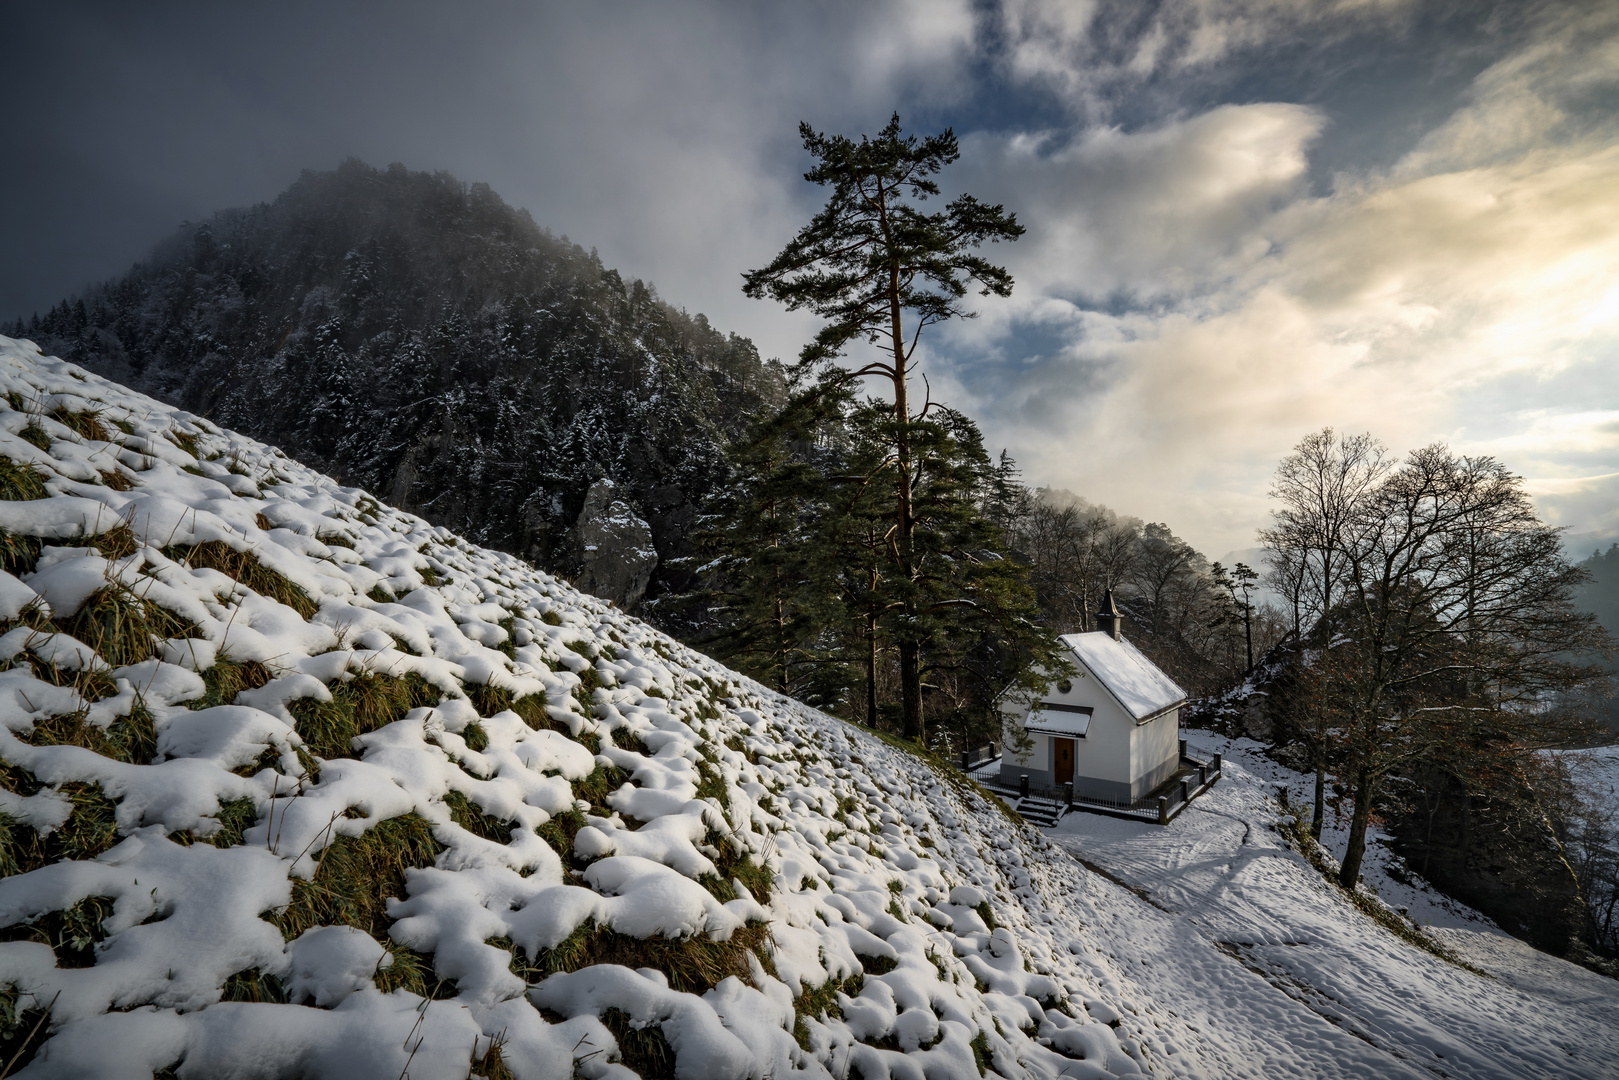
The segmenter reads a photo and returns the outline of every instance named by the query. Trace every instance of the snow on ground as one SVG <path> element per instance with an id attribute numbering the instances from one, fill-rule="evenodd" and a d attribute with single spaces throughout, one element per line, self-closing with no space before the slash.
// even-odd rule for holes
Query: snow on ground
<path id="1" fill-rule="evenodd" d="M 1115 893 L 950 773 L 748 681 L 564 583 L 340 486 L 269 449 L 0 338 L 1 541 L 14 574 L 0 574 L 0 835 L 11 874 L 0 878 L 0 994 L 6 1038 L 20 1040 L 38 1017 L 47 1036 L 19 1077 L 301 1077 L 630 1076 L 628 1066 L 694 1080 L 730 1077 L 1203 1077 L 1224 1058 L 1221 1032 L 1194 1030 L 1137 986 L 1111 927 Z M 368 895 L 397 872 L 393 897 Z"/>
<path id="2" fill-rule="evenodd" d="M 1497 933 L 1467 955 L 1516 979 L 1485 980 L 1396 941 L 1349 907 L 1267 828 L 1277 815 L 1264 780 L 1233 750 L 1226 779 L 1165 831 L 1073 814 L 1050 839 L 1014 821 L 988 794 L 884 741 L 766 690 L 562 582 L 343 487 L 265 447 L 0 338 L 0 555 L 14 572 L 0 575 L 0 1037 L 17 1044 L 37 1019 L 45 1038 L 15 1076 L 170 1078 L 628 1077 L 633 1071 L 686 1078 L 1176 1077 L 1601 1076 L 1619 1056 L 1613 987 L 1517 954 Z"/>
<path id="3" fill-rule="evenodd" d="M 1412 877 L 1408 885 L 1389 873 L 1397 862 L 1376 836 L 1370 837 L 1365 879 L 1392 908 L 1402 909 L 1466 962 L 1489 973 L 1484 978 L 1408 944 L 1362 913 L 1287 844 L 1275 827 L 1284 815 L 1277 797 L 1286 789 L 1294 806 L 1308 806 L 1314 782 L 1263 757 L 1258 744 L 1189 731 L 1194 754 L 1224 753 L 1224 777 L 1167 828 L 1084 813 L 1067 814 L 1049 833 L 1054 842 L 1138 892 L 1160 913 L 1162 937 L 1178 933 L 1183 957 L 1227 954 L 1242 969 L 1186 961 L 1177 972 L 1140 970 L 1137 977 L 1153 986 L 1154 996 L 1177 999 L 1187 1018 L 1200 1027 L 1291 1047 L 1295 1058 L 1255 1075 L 1513 1077 L 1619 1077 L 1619 983 L 1533 949 Z M 1347 821 L 1329 815 L 1323 843 L 1335 855 L 1343 853 Z"/>

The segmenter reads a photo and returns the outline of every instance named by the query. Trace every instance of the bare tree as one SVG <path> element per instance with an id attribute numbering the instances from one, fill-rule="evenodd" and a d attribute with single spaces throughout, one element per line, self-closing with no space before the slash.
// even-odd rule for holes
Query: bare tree
<path id="1" fill-rule="evenodd" d="M 1347 543 L 1350 526 L 1364 515 L 1365 508 L 1392 467 L 1385 447 L 1371 435 L 1339 436 L 1329 427 L 1305 437 L 1277 467 L 1270 494 L 1281 505 L 1273 512 L 1274 526 L 1261 532 L 1260 541 L 1267 548 L 1268 584 L 1291 603 L 1294 634 L 1302 637 L 1306 630 L 1323 622 L 1323 648 L 1331 650 L 1338 641 L 1331 627 L 1333 609 L 1343 597 L 1348 577 Z M 1306 738 L 1315 775 L 1311 834 L 1318 840 L 1324 823 L 1329 724 L 1314 704 L 1321 700 L 1318 692 L 1299 697 L 1298 727 Z"/>
<path id="2" fill-rule="evenodd" d="M 1355 499 L 1335 541 L 1343 559 L 1341 600 L 1328 608 L 1316 632 L 1334 655 L 1330 710 L 1338 769 L 1353 794 L 1354 813 L 1339 882 L 1353 888 L 1364 856 L 1365 835 L 1379 786 L 1391 773 L 1439 747 L 1468 743 L 1521 747 L 1556 743 L 1545 704 L 1551 694 L 1569 691 L 1601 675 L 1600 669 L 1571 662 L 1568 657 L 1605 637 L 1593 617 L 1574 610 L 1571 595 L 1584 576 L 1561 556 L 1559 531 L 1539 522 L 1520 479 L 1494 459 L 1457 456 L 1440 444 L 1414 452 L 1374 488 Z"/>

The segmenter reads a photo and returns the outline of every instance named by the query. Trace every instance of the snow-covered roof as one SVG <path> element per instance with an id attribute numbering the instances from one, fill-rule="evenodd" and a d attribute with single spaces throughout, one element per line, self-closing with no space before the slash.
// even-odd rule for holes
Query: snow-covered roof
<path id="1" fill-rule="evenodd" d="M 1024 724 L 1026 730 L 1036 733 L 1075 737 L 1086 737 L 1091 719 L 1091 710 L 1080 711 L 1058 710 L 1047 708 L 1031 711 Z"/>
<path id="2" fill-rule="evenodd" d="M 1097 631 L 1063 636 L 1059 639 L 1137 721 L 1142 721 L 1187 701 L 1187 693 L 1128 641 L 1115 639 L 1109 634 Z"/>

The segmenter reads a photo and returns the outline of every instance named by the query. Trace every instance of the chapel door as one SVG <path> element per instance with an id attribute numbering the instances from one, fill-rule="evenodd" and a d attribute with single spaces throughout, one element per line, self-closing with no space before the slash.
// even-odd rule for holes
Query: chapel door
<path id="1" fill-rule="evenodd" d="M 1075 749 L 1076 743 L 1073 738 L 1059 738 L 1053 737 L 1054 757 L 1054 782 L 1059 785 L 1072 781 L 1074 777 Z"/>

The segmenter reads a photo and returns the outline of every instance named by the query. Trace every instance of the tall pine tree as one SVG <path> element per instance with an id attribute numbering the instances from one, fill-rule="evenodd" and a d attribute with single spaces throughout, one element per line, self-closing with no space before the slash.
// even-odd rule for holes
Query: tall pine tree
<path id="1" fill-rule="evenodd" d="M 973 315 L 961 303 L 974 282 L 983 294 L 1009 295 L 1013 282 L 1008 272 L 973 253 L 982 243 L 1016 239 L 1025 230 L 1000 205 L 988 206 L 969 195 L 958 196 L 937 213 L 925 213 L 920 204 L 940 193 L 933 177 L 960 155 L 951 130 L 923 139 L 902 135 L 897 113 L 875 139 L 825 135 L 804 124 L 799 128 L 805 146 L 817 161 L 805 179 L 831 189 L 829 201 L 767 267 L 744 274 L 744 292 L 751 297 L 769 296 L 793 310 L 808 309 L 828 321 L 802 353 L 794 374 L 796 384 L 829 389 L 869 376 L 885 379 L 891 391 L 893 423 L 886 428 L 893 458 L 891 576 L 904 583 L 897 641 L 904 734 L 923 739 L 921 650 L 928 620 L 921 603 L 922 554 L 918 550 L 913 429 L 928 407 L 913 415 L 910 403 L 912 360 L 922 331 L 929 325 Z M 878 349 L 878 358 L 854 368 L 837 365 L 850 345 L 862 340 Z"/>

